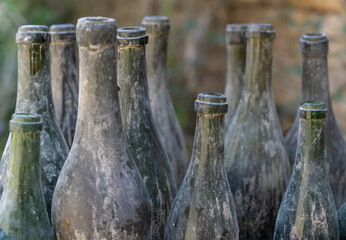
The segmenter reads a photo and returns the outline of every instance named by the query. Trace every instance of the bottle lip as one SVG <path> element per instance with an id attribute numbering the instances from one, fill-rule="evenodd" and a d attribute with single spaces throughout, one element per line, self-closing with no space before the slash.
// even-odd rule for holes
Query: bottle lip
<path id="1" fill-rule="evenodd" d="M 76 41 L 76 33 L 74 24 L 68 23 L 66 24 L 55 24 L 50 26 L 49 32 L 51 40 L 51 43 L 58 42 L 71 42 Z"/>
<path id="2" fill-rule="evenodd" d="M 48 33 L 49 29 L 47 26 L 43 25 L 24 25 L 18 28 L 18 32 L 16 34 L 16 43 L 19 44 L 26 44 L 35 43 L 40 44 L 49 43 L 50 41 L 49 35 Z"/>
<path id="3" fill-rule="evenodd" d="M 199 94 L 198 94 L 196 102 L 195 100 L 195 104 L 194 108 L 196 112 L 206 113 L 207 114 L 226 113 L 228 110 L 228 106 L 226 96 L 220 93 L 208 92 L 204 92 Z"/>
<path id="4" fill-rule="evenodd" d="M 159 34 L 168 33 L 170 29 L 170 22 L 168 17 L 164 16 L 145 16 L 142 21 L 142 26 L 145 27 L 148 34 Z"/>
<path id="5" fill-rule="evenodd" d="M 123 27 L 118 29 L 117 34 L 117 43 L 118 45 L 127 46 L 135 46 L 146 45 L 148 42 L 148 36 L 146 33 L 146 29 L 142 27 L 138 26 L 129 26 L 127 27 Z"/>
<path id="6" fill-rule="evenodd" d="M 99 17 L 87 17 L 79 18 L 77 24 L 76 36 L 78 44 L 82 46 L 98 45 L 115 44 L 116 42 L 116 23 L 115 19 L 111 18 L 103 17 L 97 16 Z"/>
<path id="7" fill-rule="evenodd" d="M 317 101 L 311 100 L 313 101 L 306 101 L 302 102 L 299 108 L 299 114 L 300 118 L 309 119 L 325 119 L 327 116 L 327 109 L 325 103 L 321 101 Z"/>
<path id="8" fill-rule="evenodd" d="M 226 43 L 229 44 L 241 44 L 246 45 L 246 34 L 248 29 L 248 25 L 250 24 L 227 24 L 226 29 Z"/>
<path id="9" fill-rule="evenodd" d="M 328 55 L 328 39 L 325 33 L 321 32 L 311 32 L 309 33 L 305 33 L 301 35 L 300 42 L 300 50 L 302 55 L 305 56 L 319 57 L 323 57 Z"/>
<path id="10" fill-rule="evenodd" d="M 272 24 L 262 23 L 252 23 L 248 25 L 248 29 L 246 35 L 247 38 L 256 38 L 271 39 L 275 39 L 276 35 L 276 33 Z"/>
<path id="11" fill-rule="evenodd" d="M 35 132 L 41 131 L 42 129 L 42 124 L 41 117 L 39 114 L 27 113 L 16 113 L 12 115 L 12 119 L 10 121 L 10 131 L 16 133 Z"/>

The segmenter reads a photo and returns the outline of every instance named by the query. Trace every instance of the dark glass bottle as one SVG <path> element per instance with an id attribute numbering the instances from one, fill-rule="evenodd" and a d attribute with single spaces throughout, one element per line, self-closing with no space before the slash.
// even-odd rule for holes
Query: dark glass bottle
<path id="1" fill-rule="evenodd" d="M 42 123 L 40 156 L 41 168 L 41 178 L 42 188 L 45 199 L 48 214 L 50 215 L 52 197 L 58 176 L 68 154 L 68 147 L 65 141 L 56 118 L 51 89 L 51 82 L 49 70 L 49 57 L 48 53 L 49 47 L 49 42 L 48 27 L 39 25 L 26 25 L 19 28 L 15 38 L 18 45 L 18 82 L 17 99 L 15 112 L 25 112 L 41 114 Z M 0 185 L 5 185 L 7 180 L 7 170 L 10 160 L 9 156 L 11 151 L 11 133 L 4 151 L 0 165 Z"/>
<path id="2" fill-rule="evenodd" d="M 275 226 L 274 239 L 281 240 L 297 239 L 301 240 L 308 239 L 320 239 L 339 240 L 338 225 L 338 220 L 335 205 L 325 169 L 325 159 L 324 155 L 325 147 L 325 120 L 327 113 L 326 105 L 322 102 L 316 101 L 309 101 L 303 102 L 298 111 L 299 117 L 299 127 L 298 136 L 297 153 L 292 175 L 287 189 L 281 204 Z"/>
<path id="3" fill-rule="evenodd" d="M 163 239 L 167 218 L 177 191 L 173 171 L 167 155 L 161 143 L 158 132 L 154 123 L 150 107 L 148 92 L 148 85 L 146 73 L 146 63 L 145 46 L 148 41 L 148 36 L 144 28 L 140 27 L 124 27 L 117 30 L 118 56 L 118 82 L 120 89 L 119 94 L 120 106 L 122 117 L 122 121 L 130 152 L 139 171 L 144 180 L 146 186 L 151 200 L 152 210 L 152 239 Z"/>
<path id="4" fill-rule="evenodd" d="M 339 232 L 340 240 L 346 240 L 346 202 L 345 202 L 338 211 L 337 214 L 338 214 L 339 226 Z"/>
<path id="5" fill-rule="evenodd" d="M 329 89 L 328 70 L 327 58 L 328 50 L 328 39 L 324 33 L 306 33 L 301 36 L 300 41 L 300 49 L 302 56 L 302 73 L 301 77 L 302 81 L 300 101 L 317 100 L 325 102 L 328 110 L 328 115 L 326 119 L 326 133 L 325 137 L 326 143 L 326 169 L 332 191 L 337 208 L 341 206 L 346 199 L 346 189 L 345 185 L 346 181 L 346 144 L 340 131 L 335 118 L 331 102 Z M 296 155 L 298 128 L 299 124 L 299 115 L 297 114 L 293 125 L 286 138 L 286 146 L 290 160 L 292 166 Z"/>
<path id="6" fill-rule="evenodd" d="M 238 239 L 238 226 L 236 212 L 233 198 L 223 163 L 224 151 L 224 118 L 228 108 L 225 95 L 216 93 L 200 93 L 195 103 L 195 110 L 197 114 L 196 130 L 195 134 L 193 150 L 189 168 L 175 200 L 167 222 L 165 237 L 166 240 L 172 239 L 176 240 L 181 239 L 197 240 L 224 239 Z"/>
<path id="7" fill-rule="evenodd" d="M 155 125 L 157 127 L 160 138 L 174 170 L 175 178 L 179 187 L 184 178 L 188 164 L 188 160 L 185 142 L 183 134 L 175 113 L 168 89 L 167 84 L 167 55 L 168 37 L 170 26 L 169 19 L 164 16 L 145 16 L 141 24 L 146 28 L 147 33 L 149 36 L 149 43 L 147 49 L 147 66 L 150 104 L 152 110 L 152 114 Z"/>
<path id="8" fill-rule="evenodd" d="M 275 38 L 275 32 L 271 24 L 250 24 L 247 33 L 247 49 L 245 83 L 244 89 L 236 112 L 234 116 L 225 140 L 225 167 L 232 192 L 234 196 L 237 211 L 240 235 L 240 239 L 272 239 L 277 212 L 289 178 L 289 163 L 287 153 L 285 149 L 282 133 L 276 111 L 271 84 L 273 38 Z"/>
<path id="9" fill-rule="evenodd" d="M 228 24 L 226 28 L 227 59 L 227 74 L 226 81 L 225 94 L 227 98 L 228 104 L 228 111 L 225 117 L 225 136 L 231 137 L 227 133 L 233 117 L 236 111 L 241 95 L 244 85 L 244 80 L 246 57 L 246 38 L 247 24 Z"/>
<path id="10" fill-rule="evenodd" d="M 52 206 L 52 223 L 56 239 L 151 239 L 151 211 L 150 200 L 143 181 L 130 155 L 123 131 L 119 106 L 116 67 L 116 24 L 114 19 L 101 17 L 86 17 L 78 19 L 77 30 L 77 40 L 79 47 L 80 90 L 76 133 L 71 150 L 59 177 L 54 194 Z"/>
<path id="11" fill-rule="evenodd" d="M 5 184 L 3 194 L 0 203 L 0 239 L 23 240 L 31 239 L 44 240 L 53 240 L 53 232 L 51 228 L 44 201 L 43 194 L 41 187 L 40 172 L 40 132 L 42 128 L 42 123 L 39 115 L 31 114 L 18 113 L 13 115 L 10 124 L 10 130 L 12 134 L 11 141 L 11 151 L 9 156 L 10 160 L 9 166 L 7 170 L 8 180 Z"/>
<path id="12" fill-rule="evenodd" d="M 78 80 L 78 52 L 76 40 L 75 29 L 74 24 L 59 24 L 50 26 L 50 36 L 51 40 L 50 49 L 50 61 L 53 99 L 57 118 L 68 146 L 71 147 L 75 132 L 78 104 L 78 91 L 79 87 Z"/>

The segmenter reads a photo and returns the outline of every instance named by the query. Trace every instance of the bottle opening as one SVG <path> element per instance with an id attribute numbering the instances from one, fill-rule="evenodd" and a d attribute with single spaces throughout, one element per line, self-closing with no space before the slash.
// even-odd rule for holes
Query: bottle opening
<path id="1" fill-rule="evenodd" d="M 31 33 L 44 32 L 48 32 L 48 30 L 49 30 L 47 26 L 43 25 L 24 25 L 22 26 L 18 29 L 18 33 Z"/>
<path id="2" fill-rule="evenodd" d="M 75 26 L 72 24 L 55 24 L 50 27 L 49 31 L 54 33 L 65 32 L 69 32 L 73 31 L 74 33 L 75 29 Z"/>
<path id="3" fill-rule="evenodd" d="M 234 32 L 232 31 L 236 32 L 240 31 L 241 32 L 246 32 L 248 28 L 248 24 L 227 24 L 226 28 L 226 32 Z"/>
<path id="4" fill-rule="evenodd" d="M 206 92 L 198 94 L 197 99 L 198 100 L 202 102 L 209 103 L 225 103 L 226 101 L 226 96 L 222 94 L 218 93 L 209 92 Z"/>
<path id="5" fill-rule="evenodd" d="M 76 35 L 75 26 L 72 24 L 57 24 L 51 26 L 49 32 L 51 39 L 51 43 L 64 41 L 67 42 L 74 42 L 76 39 Z"/>
<path id="6" fill-rule="evenodd" d="M 152 25 L 165 24 L 169 24 L 169 21 L 168 17 L 164 16 L 145 16 L 143 19 L 142 24 L 145 25 L 149 25 L 154 24 Z"/>
<path id="7" fill-rule="evenodd" d="M 302 102 L 299 108 L 299 113 L 301 118 L 310 119 L 322 119 L 326 118 L 327 114 L 327 109 L 325 103 L 321 101 L 306 101 Z"/>
<path id="8" fill-rule="evenodd" d="M 17 33 L 16 34 L 16 43 L 21 44 L 32 43 L 36 43 L 40 44 L 49 43 L 49 35 L 48 33 L 49 29 L 47 26 L 41 25 L 24 25 L 19 28 Z"/>
<path id="9" fill-rule="evenodd" d="M 302 34 L 301 39 L 306 41 L 313 42 L 317 42 L 322 41 L 326 39 L 327 39 L 326 34 L 324 33 L 318 32 L 314 32 L 316 33 L 306 33 Z"/>
<path id="10" fill-rule="evenodd" d="M 98 17 L 87 17 L 79 18 L 77 24 L 92 25 L 98 25 L 111 24 L 115 24 L 115 19 L 111 18 L 96 16 Z"/>
<path id="11" fill-rule="evenodd" d="M 28 113 L 16 113 L 12 115 L 12 118 L 10 122 L 10 128 L 11 132 L 23 132 L 36 132 L 41 130 L 42 128 L 42 124 L 40 115 L 36 114 Z"/>
<path id="12" fill-rule="evenodd" d="M 248 25 L 248 30 L 246 36 L 246 37 L 251 38 L 265 38 L 274 39 L 276 34 L 275 33 L 274 27 L 270 24 L 260 23 L 253 23 Z"/>
<path id="13" fill-rule="evenodd" d="M 123 27 L 119 29 L 118 29 L 117 33 L 118 37 L 127 38 L 141 37 L 145 37 L 146 35 L 146 29 L 142 27 L 136 26 L 130 26 L 128 27 Z"/>
<path id="14" fill-rule="evenodd" d="M 198 94 L 197 99 L 195 102 L 195 111 L 197 112 L 213 114 L 218 113 L 226 113 L 228 109 L 228 104 L 227 104 L 225 95 L 219 93 L 206 92 Z"/>

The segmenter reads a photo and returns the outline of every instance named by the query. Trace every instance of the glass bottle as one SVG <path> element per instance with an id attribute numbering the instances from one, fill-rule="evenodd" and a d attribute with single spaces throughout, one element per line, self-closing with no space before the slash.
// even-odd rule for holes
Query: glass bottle
<path id="1" fill-rule="evenodd" d="M 228 102 L 228 111 L 225 117 L 225 136 L 229 136 L 227 133 L 233 117 L 236 111 L 241 95 L 244 85 L 244 80 L 246 57 L 246 38 L 247 24 L 228 24 L 226 28 L 227 59 L 227 72 L 225 92 Z"/>
<path id="2" fill-rule="evenodd" d="M 346 240 L 346 202 L 344 202 L 344 203 L 340 208 L 337 213 L 338 214 L 339 226 L 339 232 L 340 240 Z"/>
<path id="3" fill-rule="evenodd" d="M 159 135 L 166 152 L 172 165 L 178 187 L 179 187 L 184 178 L 188 164 L 188 160 L 185 142 L 183 134 L 174 110 L 167 85 L 167 55 L 168 37 L 170 26 L 169 19 L 164 16 L 145 16 L 142 22 L 149 36 L 149 43 L 147 47 L 147 67 L 150 105 L 154 122 L 158 130 Z"/>
<path id="4" fill-rule="evenodd" d="M 193 150 L 189 168 L 175 200 L 167 222 L 165 236 L 165 240 L 174 239 L 208 240 L 213 239 L 238 239 L 238 226 L 236 212 L 233 197 L 228 182 L 223 162 L 224 152 L 224 118 L 228 108 L 225 95 L 215 93 L 200 93 L 195 103 L 195 110 L 197 114 L 196 130 L 195 134 Z"/>
<path id="5" fill-rule="evenodd" d="M 42 128 L 42 123 L 39 115 L 33 114 L 18 113 L 13 115 L 10 124 L 10 130 L 12 134 L 11 141 L 11 151 L 9 156 L 10 160 L 9 166 L 7 170 L 8 180 L 5 184 L 3 194 L 0 203 L 0 239 L 8 239 L 25 240 L 29 239 L 46 240 L 53 240 L 53 234 L 47 214 L 40 182 L 40 132 Z"/>
<path id="6" fill-rule="evenodd" d="M 346 199 L 346 189 L 345 185 L 346 181 L 346 144 L 340 131 L 335 118 L 332 106 L 329 89 L 328 70 L 327 58 L 328 50 L 328 39 L 324 33 L 304 33 L 300 39 L 300 49 L 302 57 L 302 73 L 301 77 L 302 81 L 300 101 L 317 100 L 325 102 L 328 110 L 328 115 L 326 119 L 326 134 L 325 138 L 326 144 L 326 169 L 332 191 L 337 209 L 341 206 Z M 288 152 L 291 164 L 293 165 L 296 154 L 299 119 L 299 115 L 297 114 L 293 125 L 285 140 L 286 144 L 286 148 Z"/>
<path id="7" fill-rule="evenodd" d="M 167 155 L 161 143 L 158 132 L 154 123 L 150 107 L 148 92 L 148 84 L 146 74 L 146 63 L 145 46 L 149 40 L 144 27 L 124 27 L 117 30 L 118 56 L 118 76 L 120 109 L 122 116 L 122 121 L 130 152 L 139 171 L 144 180 L 146 186 L 151 200 L 152 210 L 152 239 L 163 239 L 167 218 L 177 191 L 173 171 Z"/>
<path id="8" fill-rule="evenodd" d="M 18 45 L 18 82 L 17 99 L 15 112 L 26 112 L 40 114 L 42 122 L 40 157 L 41 167 L 41 183 L 48 214 L 50 217 L 51 203 L 54 189 L 61 169 L 68 154 L 68 148 L 61 131 L 56 118 L 51 89 L 51 82 L 49 70 L 49 42 L 48 27 L 40 25 L 24 25 L 18 29 L 16 36 L 16 41 Z M 11 132 L 2 157 L 0 165 L 0 185 L 5 185 L 7 180 L 7 170 L 10 160 L 9 156 L 11 151 Z"/>
<path id="9" fill-rule="evenodd" d="M 102 17 L 85 17 L 78 20 L 77 29 L 77 40 L 79 48 L 79 100 L 76 133 L 70 152 L 59 177 L 53 198 L 52 209 L 52 225 L 57 239 L 151 239 L 151 211 L 150 200 L 143 181 L 130 155 L 123 131 L 119 106 L 116 67 L 116 24 L 114 19 Z"/>
<path id="10" fill-rule="evenodd" d="M 236 112 L 229 127 L 229 131 L 225 139 L 225 167 L 232 192 L 234 196 L 237 211 L 240 235 L 240 239 L 272 239 L 277 212 L 289 178 L 289 165 L 287 153 L 285 149 L 282 133 L 275 107 L 271 83 L 273 41 L 275 37 L 275 32 L 271 24 L 250 24 L 246 35 L 247 39 L 247 51 L 244 89 Z"/>
<path id="11" fill-rule="evenodd" d="M 78 91 L 79 87 L 78 80 L 78 52 L 76 40 L 75 29 L 74 24 L 58 24 L 50 26 L 50 36 L 51 40 L 50 49 L 50 62 L 52 85 L 52 91 L 54 104 L 57 117 L 59 123 L 68 146 L 71 147 L 75 131 L 78 106 Z"/>
<path id="12" fill-rule="evenodd" d="M 322 102 L 316 101 L 308 101 L 302 103 L 298 110 L 299 118 L 299 127 L 298 136 L 297 153 L 292 175 L 288 186 L 280 207 L 275 227 L 274 238 L 279 240 L 292 239 L 302 240 L 307 239 L 322 239 L 339 240 L 338 225 L 338 220 L 335 205 L 325 169 L 324 153 L 325 149 L 325 120 L 327 113 L 326 105 Z"/>

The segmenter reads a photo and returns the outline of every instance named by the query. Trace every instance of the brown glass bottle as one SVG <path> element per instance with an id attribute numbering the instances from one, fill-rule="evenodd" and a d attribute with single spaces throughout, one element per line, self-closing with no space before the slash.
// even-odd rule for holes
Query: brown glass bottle
<path id="1" fill-rule="evenodd" d="M 246 38 L 247 24 L 228 24 L 226 28 L 227 59 L 227 74 L 226 81 L 225 94 L 227 98 L 228 104 L 228 111 L 225 117 L 225 136 L 228 136 L 227 132 L 237 108 L 242 92 L 244 85 L 245 66 L 246 60 Z"/>
<path id="2" fill-rule="evenodd" d="M 53 199 L 52 208 L 52 222 L 55 235 L 57 240 L 62 239 L 151 239 L 151 211 L 150 200 L 143 181 L 130 155 L 123 131 L 119 106 L 116 67 L 116 25 L 114 19 L 101 17 L 86 17 L 78 19 L 77 30 L 77 40 L 79 48 L 80 88 L 76 134 L 69 154 L 58 180 Z"/>
<path id="3" fill-rule="evenodd" d="M 337 209 L 343 204 L 346 199 L 346 144 L 340 131 L 335 118 L 332 106 L 329 89 L 328 70 L 327 58 L 328 50 L 328 39 L 324 33 L 306 33 L 301 36 L 300 41 L 300 49 L 302 56 L 302 73 L 301 77 L 302 81 L 300 101 L 318 100 L 322 101 L 326 104 L 328 111 L 328 115 L 326 119 L 326 132 L 325 136 L 326 146 L 325 150 L 326 158 L 326 168 Z M 292 166 L 296 155 L 299 120 L 299 114 L 297 113 L 295 121 L 291 129 L 286 138 L 286 146 Z"/>
<path id="4" fill-rule="evenodd" d="M 200 93 L 195 103 L 195 110 L 197 113 L 196 129 L 194 141 L 193 151 L 189 167 L 186 175 L 175 200 L 167 222 L 165 234 L 165 240 L 178 240 L 187 239 L 191 240 L 230 239 L 238 239 L 238 230 L 237 217 L 233 197 L 228 182 L 223 162 L 224 152 L 224 118 L 228 108 L 225 95 L 217 93 Z"/>
<path id="5" fill-rule="evenodd" d="M 57 118 L 68 146 L 71 147 L 75 132 L 76 122 L 77 118 L 78 102 L 78 50 L 76 40 L 75 28 L 73 24 L 58 24 L 50 26 L 50 36 L 51 40 L 50 49 L 50 61 L 52 85 L 52 91 L 54 104 Z"/>
<path id="6" fill-rule="evenodd" d="M 236 112 L 229 127 L 228 134 L 225 138 L 225 166 L 228 178 L 235 202 L 238 216 L 239 234 L 239 239 L 272 239 L 276 216 L 289 179 L 289 165 L 287 153 L 285 149 L 282 133 L 275 107 L 271 83 L 273 41 L 276 35 L 272 25 L 268 24 L 250 24 L 246 35 L 247 39 L 247 51 L 244 89 Z"/>
<path id="7" fill-rule="evenodd" d="M 151 108 L 154 122 L 158 130 L 160 138 L 167 153 L 173 168 L 178 187 L 179 187 L 185 175 L 188 164 L 188 160 L 184 137 L 173 107 L 167 85 L 167 55 L 168 37 L 170 26 L 169 19 L 164 16 L 145 16 L 141 24 L 146 28 L 147 33 L 149 36 L 149 41 L 146 54 L 149 91 L 150 106 Z"/>

